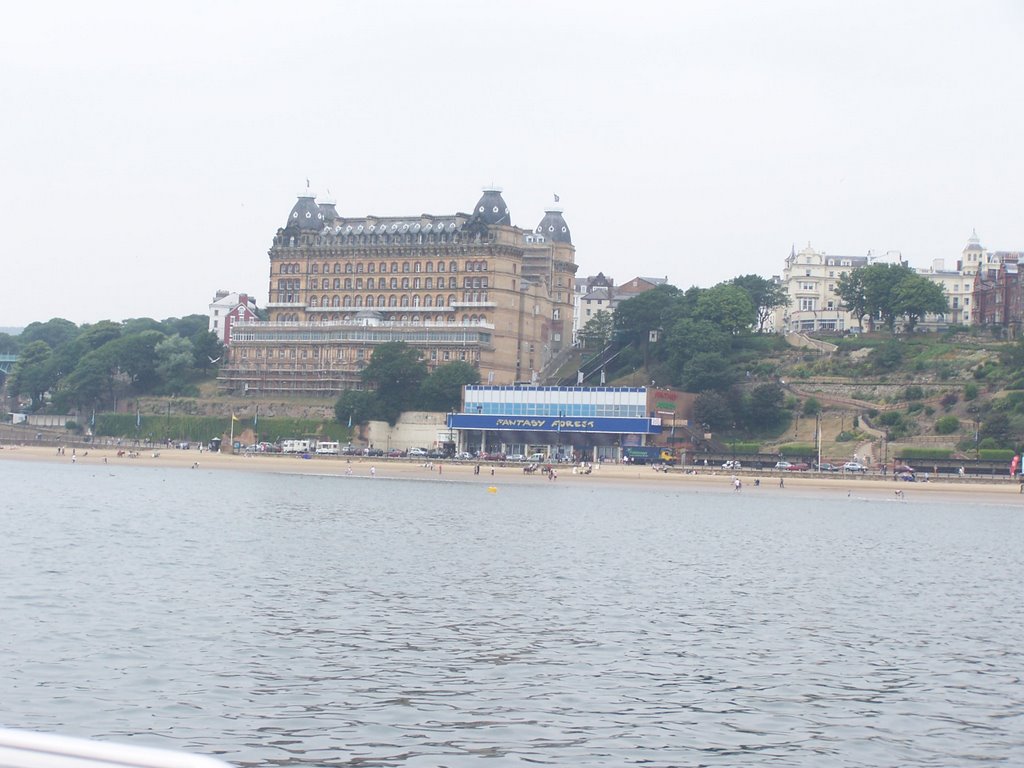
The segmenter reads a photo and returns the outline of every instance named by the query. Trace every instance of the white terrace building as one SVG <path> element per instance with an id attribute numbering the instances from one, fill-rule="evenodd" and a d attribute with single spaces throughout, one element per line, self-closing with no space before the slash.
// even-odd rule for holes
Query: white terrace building
<path id="1" fill-rule="evenodd" d="M 792 332 L 844 331 L 860 328 L 859 318 L 843 307 L 835 291 L 841 276 L 870 263 L 870 257 L 842 256 L 831 255 L 816 251 L 809 245 L 798 253 L 793 248 L 786 260 L 781 280 L 790 300 L 789 306 L 777 309 L 773 325 L 778 332 Z"/>

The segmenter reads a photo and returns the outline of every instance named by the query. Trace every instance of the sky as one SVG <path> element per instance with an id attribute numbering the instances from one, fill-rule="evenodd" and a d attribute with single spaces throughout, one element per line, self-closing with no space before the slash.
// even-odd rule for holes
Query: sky
<path id="1" fill-rule="evenodd" d="M 1024 250 L 1021 186 L 1024 175 L 1023 3 L 1017 0 L 821 2 L 817 0 L 576 1 L 261 2 L 82 2 L 18 3 L 5 10 L 5 40 L 0 52 L 0 212 L 5 224 L 0 246 L 0 327 L 64 317 L 76 323 L 204 313 L 218 288 L 267 298 L 270 242 L 308 180 L 312 191 L 333 196 L 341 216 L 444 214 L 471 210 L 485 186 L 501 187 L 515 225 L 534 229 L 557 194 L 572 234 L 580 276 L 603 272 L 622 283 L 636 276 L 661 277 L 682 288 L 713 285 L 743 274 L 778 275 L 793 245 L 846 256 L 899 251 L 912 267 L 953 266 L 973 229 L 991 250 Z"/>

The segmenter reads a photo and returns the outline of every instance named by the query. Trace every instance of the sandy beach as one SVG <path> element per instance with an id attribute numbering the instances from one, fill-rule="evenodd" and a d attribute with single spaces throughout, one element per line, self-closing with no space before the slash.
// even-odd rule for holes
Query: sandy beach
<path id="1" fill-rule="evenodd" d="M 952 478 L 913 483 L 895 482 L 891 476 L 809 475 L 792 472 L 742 472 L 735 475 L 725 470 L 700 470 L 695 475 L 676 468 L 664 473 L 649 466 L 605 464 L 594 467 L 591 475 L 574 474 L 571 466 L 558 464 L 554 481 L 542 473 L 526 474 L 521 464 L 481 464 L 479 474 L 474 473 L 475 463 L 353 457 L 314 456 L 309 458 L 280 454 L 235 455 L 168 448 L 140 449 L 136 456 L 119 455 L 116 448 L 99 446 L 64 448 L 61 455 L 55 447 L 22 446 L 0 443 L 0 462 L 30 461 L 69 465 L 80 469 L 158 467 L 205 471 L 227 470 L 251 472 L 345 476 L 431 482 L 465 482 L 497 487 L 510 484 L 641 485 L 675 491 L 688 489 L 709 491 L 734 492 L 733 477 L 740 478 L 743 493 L 832 495 L 890 499 L 901 490 L 904 499 L 925 497 L 955 502 L 1024 504 L 1019 485 L 1007 478 L 988 479 Z"/>

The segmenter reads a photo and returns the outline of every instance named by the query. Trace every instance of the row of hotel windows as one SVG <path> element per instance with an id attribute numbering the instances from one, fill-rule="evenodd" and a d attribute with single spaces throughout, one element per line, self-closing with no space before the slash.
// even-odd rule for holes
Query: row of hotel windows
<path id="1" fill-rule="evenodd" d="M 371 234 L 334 235 L 326 232 L 315 236 L 304 235 L 297 238 L 292 234 L 286 241 L 282 236 L 279 242 L 290 247 L 313 244 L 318 245 L 324 244 L 331 245 L 396 244 L 421 244 L 446 243 L 450 241 L 455 244 L 461 241 L 459 232 L 453 231 L 450 237 L 445 233 L 425 235 L 421 233 L 416 235 L 408 234 L 385 235 Z M 480 241 L 491 242 L 496 238 L 492 232 L 479 237 Z M 443 228 L 444 224 L 437 224 L 438 230 Z M 449 223 L 449 228 L 454 228 L 455 224 Z M 543 237 L 534 239 L 543 241 Z"/>
<path id="2" fill-rule="evenodd" d="M 267 360 L 276 358 L 281 359 L 321 359 L 321 350 L 318 346 L 311 349 L 303 348 L 299 349 L 293 348 L 264 349 L 256 348 L 253 352 L 253 357 L 260 360 L 265 356 Z M 328 360 L 332 358 L 340 360 L 359 361 L 365 360 L 369 357 L 367 348 L 342 347 L 342 348 L 327 348 L 323 350 L 322 360 Z M 446 361 L 455 360 L 479 362 L 480 358 L 480 351 L 463 349 L 455 351 L 446 349 L 441 350 L 431 349 L 429 356 L 431 361 L 441 360 Z M 248 348 L 241 348 L 240 353 L 240 359 L 249 359 L 249 352 Z"/>
<path id="3" fill-rule="evenodd" d="M 325 295 L 321 297 L 311 296 L 308 301 L 309 308 L 326 307 L 421 307 L 446 307 L 445 297 L 439 293 L 436 297 L 429 295 L 404 295 L 400 297 L 393 294 L 386 297 L 382 294 L 375 297 L 371 294 L 364 297 L 359 295 L 353 296 L 347 295 L 343 297 L 336 295 L 329 297 Z M 464 291 L 461 302 L 487 303 L 489 300 L 487 291 Z M 301 303 L 304 299 L 297 293 L 278 292 L 277 303 Z M 447 306 L 453 305 L 460 300 L 454 293 L 447 296 Z"/>
<path id="4" fill-rule="evenodd" d="M 467 399 L 465 412 L 502 416 L 528 416 L 614 418 L 646 418 L 646 409 L 644 405 L 547 403 L 539 402 L 471 402 Z"/>
<path id="5" fill-rule="evenodd" d="M 418 290 L 422 288 L 428 290 L 435 288 L 434 278 L 427 277 L 421 281 L 420 277 L 386 278 L 382 277 L 378 279 L 370 277 L 365 279 L 365 287 L 369 289 L 409 289 Z M 328 278 L 312 278 L 307 281 L 307 289 L 316 290 L 326 290 L 330 289 L 339 290 L 364 289 L 364 278 L 333 278 L 333 281 Z M 463 277 L 462 288 L 488 288 L 488 277 Z M 297 279 L 283 279 L 278 281 L 278 290 L 299 290 L 301 282 Z M 447 279 L 447 288 L 455 288 L 459 285 L 457 278 L 453 276 Z M 436 288 L 446 288 L 445 277 L 437 277 Z"/>
<path id="6" fill-rule="evenodd" d="M 800 311 L 816 311 L 818 307 L 817 298 L 802 298 L 799 302 L 799 307 Z M 952 308 L 959 308 L 961 297 L 952 297 Z M 826 310 L 833 310 L 837 308 L 834 301 L 829 300 L 826 305 Z M 962 297 L 964 307 L 969 306 L 970 302 L 970 297 Z"/>
<path id="7" fill-rule="evenodd" d="M 365 262 L 346 262 L 343 268 L 340 262 L 334 262 L 333 269 L 329 263 L 322 263 L 322 274 L 339 274 L 343 272 L 347 274 L 360 274 L 364 272 L 371 273 L 378 271 L 382 273 L 422 273 L 433 273 L 435 269 L 435 262 L 391 262 L 389 271 L 387 262 L 379 262 L 379 268 L 375 262 Z M 464 263 L 464 271 L 471 272 L 480 272 L 488 270 L 488 262 L 484 260 L 471 260 Z M 281 263 L 278 270 L 280 274 L 302 274 L 301 263 Z M 321 274 L 321 265 L 313 262 L 309 269 L 309 274 Z M 453 273 L 458 272 L 458 265 L 456 261 L 449 261 L 447 265 L 447 271 Z M 436 271 L 440 273 L 446 272 L 446 262 L 438 261 L 436 265 Z"/>
<path id="8" fill-rule="evenodd" d="M 447 324 L 452 325 L 456 323 L 456 317 L 452 315 L 437 315 L 432 318 L 429 314 L 422 317 L 418 314 L 409 315 L 405 314 L 399 315 L 391 314 L 384 319 L 390 322 L 397 322 L 417 324 L 421 322 L 434 322 L 438 324 Z M 469 325 L 488 324 L 487 315 L 464 314 L 461 317 L 461 325 Z M 354 320 L 353 316 L 347 314 L 343 316 L 339 312 L 329 316 L 325 315 L 312 317 L 312 322 L 322 322 L 343 320 L 350 322 Z M 299 322 L 299 315 L 295 313 L 278 313 L 273 319 L 280 322 Z"/>

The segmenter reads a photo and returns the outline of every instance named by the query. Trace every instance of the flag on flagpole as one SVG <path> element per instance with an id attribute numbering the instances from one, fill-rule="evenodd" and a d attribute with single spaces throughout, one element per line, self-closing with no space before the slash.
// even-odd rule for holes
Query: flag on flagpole
<path id="1" fill-rule="evenodd" d="M 257 404 L 254 417 L 254 429 L 259 426 L 258 425 L 259 406 Z"/>
<path id="2" fill-rule="evenodd" d="M 139 408 L 137 406 L 137 416 L 136 425 L 138 429 L 141 425 L 141 413 Z"/>
<path id="3" fill-rule="evenodd" d="M 237 416 L 232 412 L 231 416 L 232 422 L 238 421 L 239 420 Z"/>
<path id="4" fill-rule="evenodd" d="M 560 198 L 558 194 L 554 194 L 553 196 L 554 198 L 554 202 L 556 202 L 556 203 L 560 201 Z"/>
<path id="5" fill-rule="evenodd" d="M 352 426 L 353 421 L 352 420 L 352 413 L 350 412 L 348 420 L 348 428 L 351 428 Z"/>

